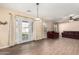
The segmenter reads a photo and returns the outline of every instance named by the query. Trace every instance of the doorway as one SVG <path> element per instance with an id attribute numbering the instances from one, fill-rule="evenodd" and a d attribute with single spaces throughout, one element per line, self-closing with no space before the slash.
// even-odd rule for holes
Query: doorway
<path id="1" fill-rule="evenodd" d="M 25 42 L 32 41 L 33 33 L 33 24 L 32 20 L 29 19 L 24 17 L 16 17 L 16 40 L 17 44 L 24 43 Z"/>

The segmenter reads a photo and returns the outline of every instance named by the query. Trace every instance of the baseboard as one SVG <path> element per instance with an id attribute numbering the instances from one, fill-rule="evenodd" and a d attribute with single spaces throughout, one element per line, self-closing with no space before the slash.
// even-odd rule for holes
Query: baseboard
<path id="1" fill-rule="evenodd" d="M 0 49 L 8 48 L 16 45 L 11 45 L 10 47 L 9 45 L 7 46 L 0 47 Z"/>
<path id="2" fill-rule="evenodd" d="M 0 47 L 0 49 L 2 49 L 10 47 L 11 46 L 2 46 L 4 47 Z"/>

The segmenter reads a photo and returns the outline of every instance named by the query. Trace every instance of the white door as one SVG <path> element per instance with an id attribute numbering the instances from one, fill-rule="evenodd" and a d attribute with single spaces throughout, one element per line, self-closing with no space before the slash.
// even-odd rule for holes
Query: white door
<path id="1" fill-rule="evenodd" d="M 33 37 L 32 33 L 33 35 L 32 29 L 33 31 L 32 27 L 33 29 L 33 22 L 31 21 L 27 18 L 26 18 L 21 17 L 17 19 L 16 17 L 16 40 L 17 44 L 26 42 L 31 41 L 32 41 L 32 35 Z"/>

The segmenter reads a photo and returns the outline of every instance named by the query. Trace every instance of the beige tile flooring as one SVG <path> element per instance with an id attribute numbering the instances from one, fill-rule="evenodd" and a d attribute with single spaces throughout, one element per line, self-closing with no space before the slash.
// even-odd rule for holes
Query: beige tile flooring
<path id="1" fill-rule="evenodd" d="M 63 38 L 59 39 L 46 39 L 33 42 L 24 43 L 24 44 L 17 45 L 13 47 L 8 48 L 0 50 L 0 54 L 3 55 L 3 54 L 6 55 L 78 55 L 79 53 L 79 40 L 75 39 Z"/>

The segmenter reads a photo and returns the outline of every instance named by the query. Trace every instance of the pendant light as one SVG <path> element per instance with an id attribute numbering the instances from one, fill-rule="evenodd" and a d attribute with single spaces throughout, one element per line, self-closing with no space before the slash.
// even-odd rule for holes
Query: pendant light
<path id="1" fill-rule="evenodd" d="M 39 15 L 39 3 L 36 3 L 37 11 L 37 18 L 34 20 L 40 20 Z"/>

